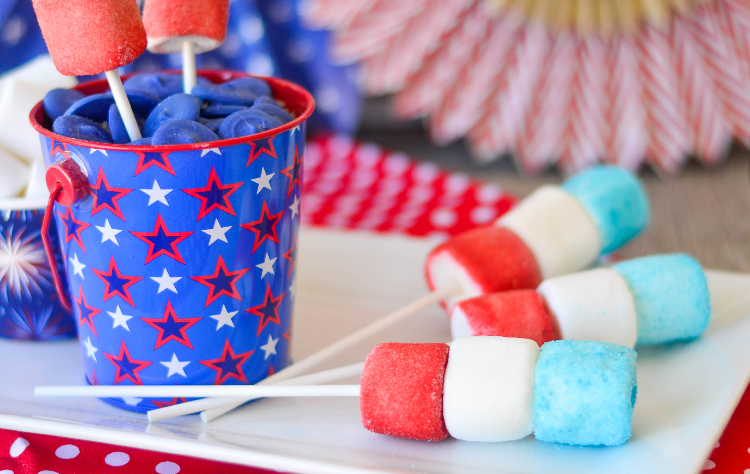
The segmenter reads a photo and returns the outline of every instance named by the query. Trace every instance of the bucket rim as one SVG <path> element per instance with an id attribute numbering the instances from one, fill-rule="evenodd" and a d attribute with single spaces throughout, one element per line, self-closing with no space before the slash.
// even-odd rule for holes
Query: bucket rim
<path id="1" fill-rule="evenodd" d="M 34 129 L 42 135 L 64 144 L 94 149 L 127 152 L 167 152 L 190 151 L 217 148 L 222 148 L 242 144 L 249 144 L 255 141 L 275 136 L 283 132 L 297 128 L 311 116 L 315 106 L 314 98 L 306 89 L 290 81 L 273 77 L 257 76 L 239 71 L 217 70 L 199 70 L 197 75 L 207 78 L 215 83 L 228 81 L 233 79 L 251 77 L 267 81 L 271 87 L 275 97 L 283 100 L 285 95 L 298 93 L 303 99 L 304 109 L 300 115 L 293 120 L 281 126 L 257 134 L 222 140 L 190 144 L 162 145 L 143 145 L 111 144 L 88 141 L 62 136 L 44 127 L 41 122 L 44 115 L 43 106 L 43 101 L 38 102 L 32 109 L 29 115 L 29 119 Z M 106 79 L 80 83 L 71 89 L 85 91 L 103 89 L 104 85 L 108 91 L 108 84 Z M 182 74 L 182 71 L 170 70 L 159 71 L 159 73 Z M 122 75 L 123 80 L 142 73 L 140 73 Z M 277 96 L 280 91 L 284 93 Z"/>

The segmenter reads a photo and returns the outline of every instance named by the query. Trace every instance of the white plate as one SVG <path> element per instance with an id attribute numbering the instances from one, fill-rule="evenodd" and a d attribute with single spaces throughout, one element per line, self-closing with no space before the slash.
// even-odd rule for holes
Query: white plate
<path id="1" fill-rule="evenodd" d="M 639 351 L 638 364 L 638 397 L 634 413 L 633 440 L 617 448 L 586 448 L 542 443 L 531 437 L 515 442 L 486 444 L 452 440 L 430 443 L 391 438 L 368 432 L 360 425 L 357 399 L 283 399 L 259 401 L 205 426 L 194 416 L 148 426 L 143 415 L 123 411 L 92 399 L 33 399 L 33 385 L 82 384 L 82 354 L 76 342 L 50 343 L 0 342 L 0 421 L 0 428 L 69 437 L 293 472 L 476 472 L 489 471 L 519 473 L 686 473 L 699 472 L 744 390 L 750 370 L 750 294 L 750 276 L 713 272 L 710 279 L 723 289 L 711 296 L 716 317 L 703 337 L 692 343 Z M 422 261 L 434 242 L 398 236 L 307 230 L 303 232 L 293 354 L 298 360 L 424 293 Z M 445 314 L 437 306 L 330 362 L 320 369 L 360 362 L 375 343 L 386 341 L 448 341 L 449 327 Z"/>

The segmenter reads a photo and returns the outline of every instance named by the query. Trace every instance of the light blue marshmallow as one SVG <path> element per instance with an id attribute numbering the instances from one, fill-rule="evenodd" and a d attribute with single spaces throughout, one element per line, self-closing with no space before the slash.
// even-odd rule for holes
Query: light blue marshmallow
<path id="1" fill-rule="evenodd" d="M 559 340 L 546 343 L 542 346 L 536 366 L 534 393 L 535 437 L 542 441 L 578 445 L 597 445 L 616 446 L 624 443 L 630 438 L 632 430 L 632 414 L 637 392 L 636 369 L 636 352 L 619 344 L 572 340 Z"/>
<path id="2" fill-rule="evenodd" d="M 649 203 L 644 189 L 637 177 L 631 172 L 615 166 L 595 166 L 568 179 L 562 184 L 562 188 L 576 199 L 588 213 L 598 228 L 602 239 L 602 253 L 608 253 L 620 247 L 639 233 L 649 222 Z"/>
<path id="3" fill-rule="evenodd" d="M 613 267 L 625 280 L 634 300 L 637 317 L 637 344 L 658 344 L 699 337 L 708 325 L 710 316 L 709 292 L 705 275 L 699 262 L 686 254 L 665 254 L 638 258 L 622 262 Z"/>

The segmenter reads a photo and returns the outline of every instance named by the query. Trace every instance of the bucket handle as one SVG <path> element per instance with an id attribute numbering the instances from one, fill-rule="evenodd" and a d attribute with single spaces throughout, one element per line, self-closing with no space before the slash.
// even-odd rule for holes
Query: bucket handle
<path id="1" fill-rule="evenodd" d="M 54 204 L 58 196 L 63 189 L 63 186 L 59 181 L 53 190 L 51 190 L 46 209 L 42 224 L 42 238 L 47 258 L 53 278 L 59 301 L 65 310 L 72 314 L 73 311 L 70 302 L 69 297 L 66 293 L 64 288 L 49 234 L 49 229 L 54 210 Z"/>
<path id="2" fill-rule="evenodd" d="M 49 234 L 50 221 L 54 218 L 54 203 L 57 202 L 63 206 L 70 206 L 88 197 L 90 193 L 90 185 L 87 177 L 78 164 L 72 158 L 66 158 L 48 167 L 46 174 L 46 182 L 50 194 L 42 224 L 42 238 L 46 254 L 60 303 L 68 312 L 72 313 L 71 301 L 64 288 Z"/>

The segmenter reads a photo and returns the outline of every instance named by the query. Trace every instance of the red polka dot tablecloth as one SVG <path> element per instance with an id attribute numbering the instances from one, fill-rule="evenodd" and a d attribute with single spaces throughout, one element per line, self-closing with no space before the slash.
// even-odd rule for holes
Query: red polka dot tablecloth
<path id="1" fill-rule="evenodd" d="M 447 237 L 491 221 L 509 209 L 516 200 L 497 186 L 482 184 L 463 175 L 443 171 L 433 164 L 416 162 L 403 154 L 384 150 L 373 144 L 363 144 L 342 136 L 322 136 L 311 139 L 307 144 L 304 175 L 305 181 L 301 216 L 307 225 L 407 233 L 413 235 L 437 235 Z M 172 474 L 271 473 L 264 470 L 175 455 L 58 437 L 5 430 L 0 430 L 0 474 L 76 474 L 103 473 L 142 474 Z M 750 391 L 746 391 L 720 440 L 704 466 L 704 470 L 713 473 L 750 474 L 750 436 L 746 429 L 750 424 Z"/>

